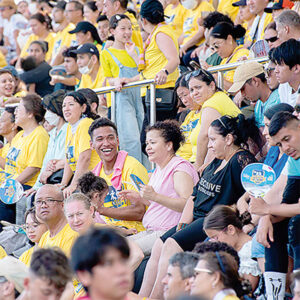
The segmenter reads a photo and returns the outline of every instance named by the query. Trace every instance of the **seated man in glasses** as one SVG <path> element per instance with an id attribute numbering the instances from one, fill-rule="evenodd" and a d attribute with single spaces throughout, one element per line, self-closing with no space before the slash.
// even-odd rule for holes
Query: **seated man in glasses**
<path id="1" fill-rule="evenodd" d="M 78 235 L 76 232 L 71 229 L 64 215 L 63 206 L 63 195 L 61 191 L 57 186 L 51 185 L 46 184 L 40 188 L 37 192 L 35 199 L 36 214 L 38 219 L 46 225 L 48 229 L 42 236 L 38 245 L 40 248 L 53 247 L 55 246 L 60 248 L 67 256 L 69 256 L 73 244 Z"/>

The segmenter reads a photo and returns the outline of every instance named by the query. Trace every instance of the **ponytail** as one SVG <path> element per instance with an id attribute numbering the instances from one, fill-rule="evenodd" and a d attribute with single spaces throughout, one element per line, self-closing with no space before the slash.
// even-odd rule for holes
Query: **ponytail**
<path id="1" fill-rule="evenodd" d="M 261 134 L 258 128 L 255 124 L 254 118 L 248 118 L 247 120 L 243 114 L 239 114 L 237 117 L 223 116 L 220 118 L 213 121 L 211 125 L 221 136 L 225 137 L 231 133 L 234 138 L 234 145 L 248 149 L 248 139 L 251 138 L 259 147 L 263 147 L 263 142 Z"/>
<path id="2" fill-rule="evenodd" d="M 240 230 L 242 230 L 243 226 L 247 225 L 251 223 L 251 217 L 250 213 L 246 212 L 241 215 L 240 215 L 238 210 L 229 206 L 223 205 L 218 205 L 213 208 L 205 218 L 204 220 L 203 227 L 204 230 L 209 229 L 218 230 L 216 231 L 221 231 L 225 229 L 230 225 L 234 226 Z"/>

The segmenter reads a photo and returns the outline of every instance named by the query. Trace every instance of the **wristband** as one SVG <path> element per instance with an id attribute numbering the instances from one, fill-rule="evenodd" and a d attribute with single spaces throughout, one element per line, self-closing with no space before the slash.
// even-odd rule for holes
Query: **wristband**
<path id="1" fill-rule="evenodd" d="M 188 226 L 190 224 L 184 223 L 179 223 L 177 226 L 176 231 L 178 231 Z"/>
<path id="2" fill-rule="evenodd" d="M 169 75 L 169 73 L 167 69 L 162 69 L 162 71 L 163 71 L 167 74 L 165 75 Z"/>

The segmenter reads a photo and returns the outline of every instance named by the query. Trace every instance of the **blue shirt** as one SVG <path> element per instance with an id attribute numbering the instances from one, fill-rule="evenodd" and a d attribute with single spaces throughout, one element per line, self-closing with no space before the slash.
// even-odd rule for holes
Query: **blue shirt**
<path id="1" fill-rule="evenodd" d="M 272 146 L 269 150 L 266 157 L 264 161 L 264 163 L 273 168 L 276 174 L 276 179 L 279 177 L 288 159 L 288 155 L 287 155 L 284 153 L 278 161 L 279 154 L 280 156 L 280 151 L 278 146 Z"/>
<path id="2" fill-rule="evenodd" d="M 287 163 L 287 174 L 289 177 L 292 176 L 296 176 L 296 177 L 300 176 L 300 159 L 298 159 L 296 160 L 291 157 L 289 157 Z"/>
<path id="3" fill-rule="evenodd" d="M 280 99 L 278 91 L 278 89 L 275 89 L 270 95 L 266 102 L 264 103 L 260 100 L 258 100 L 255 106 L 254 114 L 255 118 L 256 124 L 259 128 L 262 127 L 264 127 L 264 113 L 267 109 L 276 104 L 280 103 Z"/>
<path id="4" fill-rule="evenodd" d="M 44 158 L 42 167 L 40 171 L 40 173 L 35 184 L 32 188 L 37 189 L 44 185 L 39 181 L 40 179 L 41 174 L 45 169 L 49 161 L 53 159 L 59 159 L 57 160 L 65 159 L 65 143 L 68 124 L 69 123 L 65 123 L 61 128 L 59 132 L 57 134 L 57 129 L 56 127 L 49 132 L 50 139 L 49 139 L 47 151 Z"/>

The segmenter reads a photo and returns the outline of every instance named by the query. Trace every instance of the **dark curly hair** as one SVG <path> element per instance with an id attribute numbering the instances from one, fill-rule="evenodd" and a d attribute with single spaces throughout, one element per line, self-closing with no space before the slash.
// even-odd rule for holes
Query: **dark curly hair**
<path id="1" fill-rule="evenodd" d="M 178 122 L 174 120 L 167 120 L 163 121 L 159 121 L 157 122 L 153 125 L 148 127 L 146 131 L 147 133 L 153 130 L 158 130 L 166 143 L 171 142 L 172 142 L 174 152 L 176 152 L 180 147 L 183 142 L 184 144 L 185 138 Z"/>
<path id="2" fill-rule="evenodd" d="M 94 121 L 90 126 L 88 132 L 92 140 L 93 140 L 93 134 L 94 130 L 95 130 L 101 127 L 109 127 L 113 128 L 117 136 L 118 136 L 117 127 L 112 121 L 107 118 L 101 117 L 94 120 Z"/>
<path id="3" fill-rule="evenodd" d="M 207 252 L 211 252 L 222 251 L 227 253 L 233 256 L 239 267 L 240 263 L 240 259 L 236 250 L 232 247 L 226 243 L 220 242 L 216 242 L 209 241 L 205 242 L 200 242 L 196 244 L 192 252 L 194 252 L 198 254 L 202 254 Z"/>
<path id="4" fill-rule="evenodd" d="M 89 197 L 91 197 L 93 193 L 98 192 L 101 196 L 108 191 L 108 185 L 106 181 L 102 178 L 93 174 L 92 172 L 87 172 L 80 177 L 78 181 L 78 187 L 81 193 L 85 194 Z"/>

